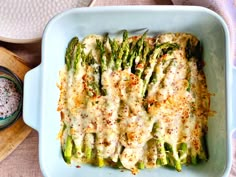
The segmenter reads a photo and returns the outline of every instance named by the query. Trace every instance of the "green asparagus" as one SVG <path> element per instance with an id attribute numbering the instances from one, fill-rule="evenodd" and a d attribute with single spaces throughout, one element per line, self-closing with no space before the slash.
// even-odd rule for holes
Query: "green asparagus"
<path id="1" fill-rule="evenodd" d="M 137 65 L 136 67 L 135 74 L 140 78 L 143 72 L 144 68 L 146 64 L 148 55 L 151 50 L 149 45 L 148 42 L 144 41 L 143 46 L 144 50 L 143 48 L 143 55 L 141 57 L 140 61 Z"/>
<path id="2" fill-rule="evenodd" d="M 118 41 L 114 39 L 115 40 L 113 40 L 109 38 L 109 42 L 111 49 L 111 54 L 110 59 L 108 64 L 108 68 L 109 68 L 113 69 L 115 66 L 115 60 L 117 56 L 117 53 L 119 48 Z"/>
<path id="3" fill-rule="evenodd" d="M 155 123 L 153 126 L 153 130 L 152 131 L 153 135 L 156 140 L 158 155 L 157 161 L 157 165 L 165 165 L 167 164 L 167 160 L 166 153 L 164 145 L 165 143 L 163 137 L 164 136 L 161 131 L 160 128 L 160 127 L 159 123 Z"/>
<path id="4" fill-rule="evenodd" d="M 186 164 L 187 163 L 187 159 L 188 151 L 187 144 L 185 143 L 180 143 L 178 147 L 179 156 L 181 163 L 182 164 Z"/>
<path id="5" fill-rule="evenodd" d="M 99 49 L 100 53 L 101 68 L 102 73 L 107 70 L 107 63 L 105 53 L 105 48 L 103 42 L 97 39 L 96 41 L 97 45 L 97 49 Z"/>
<path id="6" fill-rule="evenodd" d="M 122 59 L 124 59 L 126 59 L 126 55 L 127 53 L 125 53 L 126 51 L 130 50 L 127 48 L 129 47 L 128 42 L 128 32 L 126 29 L 123 34 L 123 40 L 119 48 L 117 56 L 116 55 L 115 66 L 116 70 L 121 70 L 122 63 Z M 125 55 L 125 57 L 123 58 L 124 53 L 126 54 Z"/>
<path id="7" fill-rule="evenodd" d="M 85 152 L 85 157 L 87 161 L 90 161 L 92 157 L 92 153 L 94 141 L 94 135 L 91 133 L 87 133 L 86 135 L 85 133 L 84 142 L 85 149 L 84 152 L 85 150 L 84 154 Z"/>
<path id="8" fill-rule="evenodd" d="M 132 48 L 130 54 L 128 58 L 128 62 L 126 67 L 130 72 L 135 73 L 136 66 L 138 63 L 141 56 L 142 51 L 143 47 L 143 44 L 146 37 L 147 31 L 145 31 L 145 33 L 137 40 L 135 44 Z"/>
<path id="9" fill-rule="evenodd" d="M 165 148 L 165 150 L 169 159 L 170 160 L 169 165 L 175 167 L 175 168 L 177 171 L 181 171 L 182 169 L 181 163 L 178 152 L 177 151 L 177 147 L 168 143 L 165 142 L 164 146 Z"/>
<path id="10" fill-rule="evenodd" d="M 138 168 L 140 169 L 144 169 L 145 167 L 144 162 L 143 161 L 139 161 L 138 164 Z"/>
<path id="11" fill-rule="evenodd" d="M 103 95 L 107 95 L 107 91 L 104 87 L 103 80 L 103 75 L 106 70 L 107 72 L 107 62 L 108 64 L 106 57 L 105 45 L 108 39 L 108 36 L 105 36 L 103 40 L 103 41 L 98 40 L 97 38 L 96 42 L 98 51 L 99 49 L 100 55 L 100 68 L 101 66 L 100 73 L 100 79 L 99 77 L 100 81 L 99 79 L 100 90 L 102 94 Z"/>
<path id="12" fill-rule="evenodd" d="M 67 68 L 67 70 L 70 70 L 72 68 L 72 64 L 75 54 L 75 49 L 77 45 L 78 41 L 79 43 L 78 37 L 74 37 L 70 42 L 66 50 L 65 61 Z"/>
<path id="13" fill-rule="evenodd" d="M 66 162 L 66 163 L 70 164 L 71 162 L 72 153 L 73 143 L 72 137 L 68 135 L 67 137 L 65 146 L 64 151 L 64 158 Z"/>
<path id="14" fill-rule="evenodd" d="M 171 43 L 167 42 L 166 43 L 158 44 L 155 48 L 151 56 L 150 57 L 149 62 L 143 73 L 142 78 L 144 80 L 144 84 L 143 88 L 142 95 L 145 96 L 148 84 L 149 84 L 151 76 L 152 76 L 153 71 L 158 59 L 159 58 L 163 55 L 171 52 L 179 48 L 179 45 L 175 43 Z"/>

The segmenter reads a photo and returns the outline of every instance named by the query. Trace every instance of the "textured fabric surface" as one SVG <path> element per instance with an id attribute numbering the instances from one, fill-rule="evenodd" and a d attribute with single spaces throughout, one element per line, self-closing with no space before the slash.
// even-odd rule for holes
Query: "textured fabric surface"
<path id="1" fill-rule="evenodd" d="M 6 1 L 0 1 L 0 15 L 1 19 L 0 26 L 0 36 L 6 38 L 17 39 L 22 40 L 26 39 L 39 38 L 42 34 L 45 25 L 47 24 L 48 20 L 58 13 L 62 12 L 67 9 L 78 7 L 87 6 L 91 3 L 91 0 L 59 0 L 55 1 L 47 0 L 36 0 L 32 1 L 26 0 L 10 0 Z"/>
<path id="2" fill-rule="evenodd" d="M 40 172 L 38 152 L 38 136 L 37 132 L 33 130 L 32 132 L 15 151 L 4 160 L 0 164 L 0 177 L 42 177 L 42 173 Z M 235 46 L 234 34 L 236 29 L 236 24 L 235 22 L 236 18 L 235 2 L 232 0 L 201 0 L 203 1 L 195 0 L 173 0 L 174 4 L 197 5 L 205 6 L 216 11 L 224 17 L 230 27 L 232 44 L 232 47 Z M 14 52 L 21 57 L 28 63 L 33 67 L 40 63 L 41 53 L 41 42 L 33 44 L 12 44 L 0 41 L 0 45 Z M 172 4 L 171 0 L 97 0 L 94 6 L 111 5 L 168 5 Z M 236 132 L 235 134 L 232 145 L 233 147 L 233 163 L 230 175 L 230 177 L 236 177 Z M 233 56 L 236 56 L 236 53 L 233 53 Z"/>

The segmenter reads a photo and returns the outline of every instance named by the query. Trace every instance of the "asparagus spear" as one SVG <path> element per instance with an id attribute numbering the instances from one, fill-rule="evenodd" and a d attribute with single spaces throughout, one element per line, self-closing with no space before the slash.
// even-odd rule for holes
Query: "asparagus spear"
<path id="1" fill-rule="evenodd" d="M 114 39 L 115 40 L 111 40 L 109 37 L 109 42 L 111 49 L 111 54 L 110 59 L 108 64 L 108 68 L 109 68 L 113 69 L 115 64 L 115 58 L 117 57 L 117 53 L 119 48 L 118 42 Z"/>
<path id="2" fill-rule="evenodd" d="M 92 54 L 92 52 L 88 52 L 90 53 L 87 55 L 86 61 L 85 61 L 88 66 L 87 67 L 87 79 L 86 77 L 87 83 L 87 91 L 89 96 L 91 97 L 100 95 L 99 80 L 100 82 L 100 67 L 96 60 L 95 59 Z"/>
<path id="3" fill-rule="evenodd" d="M 90 97 L 100 96 L 101 95 L 101 91 L 99 86 L 100 78 L 100 66 L 92 54 L 92 51 L 91 51 L 86 55 L 88 56 L 84 56 L 84 63 L 86 66 L 87 71 L 86 83 L 87 87 L 87 92 Z M 84 137 L 84 154 L 86 161 L 90 162 L 92 158 L 93 154 L 93 150 L 95 141 L 95 137 L 93 133 L 86 133 Z"/>
<path id="4" fill-rule="evenodd" d="M 66 141 L 66 143 L 64 149 L 64 158 L 66 162 L 66 163 L 70 164 L 71 162 L 72 152 L 73 144 L 72 140 L 73 141 L 71 136 L 68 135 Z"/>
<path id="5" fill-rule="evenodd" d="M 185 52 L 186 58 L 189 60 L 192 56 L 193 55 L 192 52 L 192 48 L 191 43 L 189 38 L 186 43 Z"/>
<path id="6" fill-rule="evenodd" d="M 98 158 L 98 167 L 100 167 L 100 168 L 104 166 L 105 164 L 104 159 L 100 156 L 96 157 Z"/>
<path id="7" fill-rule="evenodd" d="M 85 135 L 84 142 L 85 149 L 84 152 L 85 150 L 84 154 L 85 152 L 85 157 L 87 161 L 90 161 L 92 157 L 92 153 L 94 141 L 94 135 L 92 133 L 88 133 Z"/>
<path id="8" fill-rule="evenodd" d="M 131 72 L 132 65 L 133 63 L 134 58 L 135 60 L 136 53 L 136 49 L 135 45 L 136 47 L 135 43 L 136 45 L 135 41 L 132 41 L 131 45 L 130 49 L 131 48 L 126 60 L 123 61 L 123 68 L 129 70 L 127 71 Z"/>
<path id="9" fill-rule="evenodd" d="M 197 157 L 198 155 L 196 151 L 192 148 L 191 151 L 191 162 L 194 166 L 195 165 L 198 163 L 198 158 Z"/>
<path id="10" fill-rule="evenodd" d="M 102 154 L 103 150 L 103 137 L 100 136 L 103 136 L 99 133 L 97 133 L 96 136 L 96 143 L 95 141 L 96 145 L 96 156 L 97 162 L 96 160 L 98 167 L 103 167 L 105 164 L 104 159 Z"/>
<path id="11" fill-rule="evenodd" d="M 195 57 L 197 60 L 197 67 L 199 71 L 202 70 L 203 66 L 202 55 L 202 48 L 199 40 L 196 46 L 193 46 L 193 45 L 190 40 L 190 38 L 189 38 L 186 43 L 185 51 L 185 55 L 188 60 L 190 60 L 190 58 Z"/>
<path id="12" fill-rule="evenodd" d="M 147 141 L 145 146 L 144 148 L 145 152 L 144 150 L 144 155 L 143 159 L 138 162 L 142 163 L 140 162 L 145 162 L 145 167 L 148 168 L 153 168 L 157 166 L 159 164 L 157 163 L 159 156 L 160 158 L 160 153 L 158 151 L 157 144 L 157 140 L 154 138 L 151 139 Z"/>
<path id="13" fill-rule="evenodd" d="M 143 161 L 139 161 L 137 167 L 138 165 L 138 169 L 144 169 L 145 167 L 145 165 Z"/>
<path id="14" fill-rule="evenodd" d="M 161 57 L 163 58 L 161 59 L 165 60 L 165 64 L 166 65 L 162 66 L 159 65 L 163 65 L 159 63 L 158 62 L 154 68 L 154 70 L 151 76 L 149 83 L 149 87 L 146 92 L 148 92 L 154 89 L 156 90 L 157 85 L 155 84 L 160 84 L 160 86 L 162 85 L 164 86 L 165 73 L 166 75 L 171 69 L 171 68 L 175 63 L 174 58 L 165 55 Z M 160 69 L 161 71 L 160 66 L 163 70 L 161 74 L 160 73 Z M 168 63 L 167 61 L 168 59 Z"/>
<path id="15" fill-rule="evenodd" d="M 187 160 L 188 151 L 187 144 L 185 143 L 180 143 L 178 148 L 179 156 L 181 163 L 182 164 L 186 164 Z"/>
<path id="16" fill-rule="evenodd" d="M 91 52 L 89 53 L 86 59 L 86 63 L 89 70 L 90 76 L 90 78 L 87 83 L 89 87 L 88 88 L 92 96 L 100 96 L 102 92 L 103 87 L 101 82 L 103 73 L 107 70 L 107 63 L 105 53 L 105 46 L 106 40 L 105 37 L 103 41 L 97 40 L 96 41 L 98 51 L 99 49 L 100 55 L 100 66 L 97 62 L 93 57 Z M 93 146 L 93 142 L 97 143 L 96 144 L 96 154 L 97 164 L 100 168 L 104 166 L 104 160 L 101 154 L 102 150 L 100 145 L 99 144 L 102 139 L 99 134 L 100 133 L 96 134 L 96 140 L 94 139 L 94 135 L 88 132 L 85 136 L 85 156 L 88 161 L 91 159 Z"/>
<path id="17" fill-rule="evenodd" d="M 128 70 L 133 72 L 134 74 L 135 72 L 136 66 L 138 63 L 141 56 L 142 48 L 143 50 L 143 45 L 147 32 L 146 30 L 145 32 L 137 41 L 131 51 L 130 54 L 127 66 L 126 67 Z"/>
<path id="18" fill-rule="evenodd" d="M 83 53 L 82 52 L 85 46 L 83 45 L 85 44 L 83 44 L 78 41 L 76 48 L 76 49 L 75 53 L 76 51 L 75 56 L 73 67 L 74 67 L 74 72 L 77 72 L 78 74 L 79 69 L 81 66 L 82 61 L 82 57 Z"/>
<path id="19" fill-rule="evenodd" d="M 181 171 L 182 170 L 181 163 L 180 159 L 179 158 L 176 146 L 170 144 L 165 142 L 165 144 L 164 144 L 167 155 L 168 156 L 170 160 L 169 165 L 174 166 L 177 171 Z"/>
<path id="20" fill-rule="evenodd" d="M 157 161 L 157 165 L 166 165 L 167 163 L 166 150 L 165 152 L 164 142 L 165 144 L 163 137 L 161 136 L 163 136 L 161 132 L 159 123 L 155 123 L 153 126 L 153 130 L 152 131 L 153 135 L 156 140 L 158 155 Z"/>
<path id="21" fill-rule="evenodd" d="M 100 74 L 100 79 L 99 83 L 100 87 L 100 92 L 101 90 L 102 95 L 107 95 L 107 90 L 104 88 L 103 83 L 103 74 L 106 70 L 107 72 L 107 65 L 108 67 L 107 62 L 106 56 L 105 45 L 107 41 L 108 37 L 107 35 L 106 35 L 103 40 L 104 41 L 96 40 L 97 45 L 97 49 L 100 51 L 101 65 L 100 63 L 101 67 Z"/>
<path id="22" fill-rule="evenodd" d="M 121 70 L 121 66 L 124 53 L 124 52 L 129 50 L 128 47 L 129 49 L 128 40 L 128 32 L 126 29 L 123 34 L 123 40 L 118 51 L 117 57 L 115 62 L 115 66 L 116 70 Z M 124 58 L 125 59 L 127 54 L 127 52 Z"/>
<path id="23" fill-rule="evenodd" d="M 136 67 L 141 59 L 142 59 L 142 52 L 144 47 L 144 43 L 147 33 L 147 31 L 145 31 L 143 35 L 141 37 L 137 42 L 137 53 L 135 59 L 135 70 L 136 68 Z"/>
<path id="24" fill-rule="evenodd" d="M 147 60 L 147 56 L 151 49 L 150 48 L 147 42 L 145 41 L 144 40 L 143 47 L 144 45 L 143 49 L 144 48 L 143 52 L 143 56 L 142 56 L 140 61 L 137 65 L 136 68 L 135 73 L 140 79 L 143 72 L 145 65 L 145 64 Z"/>
<path id="25" fill-rule="evenodd" d="M 153 71 L 156 64 L 157 59 L 161 57 L 163 55 L 179 48 L 178 44 L 174 43 L 173 43 L 165 42 L 167 43 L 158 44 L 155 48 L 151 56 L 150 57 L 149 62 L 143 73 L 142 78 L 144 80 L 144 84 L 143 88 L 142 95 L 145 96 L 148 84 L 149 84 L 151 76 L 152 76 Z"/>
<path id="26" fill-rule="evenodd" d="M 122 164 L 120 159 L 119 158 L 116 164 L 116 167 L 120 169 L 124 168 L 124 166 Z"/>
<path id="27" fill-rule="evenodd" d="M 200 151 L 197 151 L 193 146 L 191 149 L 190 160 L 193 165 L 199 164 L 197 163 L 201 160 L 202 160 L 206 161 L 208 158 L 208 153 L 206 148 L 205 135 L 204 135 L 200 138 L 201 144 Z"/>
<path id="28" fill-rule="evenodd" d="M 130 53 L 130 46 L 128 41 L 127 44 L 125 46 L 124 55 L 123 53 L 122 62 L 122 67 L 124 70 L 126 65 L 127 65 L 129 53 Z"/>
<path id="29" fill-rule="evenodd" d="M 113 162 L 115 162 L 120 163 L 119 158 L 119 156 L 121 152 L 124 147 L 118 142 L 113 156 L 111 157 Z"/>
<path id="30" fill-rule="evenodd" d="M 164 145 L 165 141 L 164 143 L 164 139 L 160 138 L 157 140 L 157 149 L 158 153 L 157 164 L 160 165 L 158 164 L 163 165 L 167 165 L 167 157 Z"/>
<path id="31" fill-rule="evenodd" d="M 201 106 L 202 102 L 197 100 L 199 100 L 203 98 L 200 96 L 202 92 L 199 92 L 196 86 L 201 85 L 199 79 L 194 77 L 194 72 L 195 74 L 199 72 L 200 72 L 198 66 L 196 68 L 196 64 L 198 61 L 193 58 L 192 58 L 188 60 L 189 67 L 189 71 L 186 79 L 188 79 L 189 83 L 189 85 L 187 89 L 187 91 L 189 91 L 196 101 L 196 104 L 192 104 L 190 108 L 191 111 L 190 114 L 191 119 L 195 119 L 201 126 L 199 127 L 199 131 L 201 131 L 200 139 L 196 139 L 197 143 L 198 143 L 199 147 L 195 148 L 193 144 L 193 147 L 191 148 L 190 155 L 190 162 L 193 164 L 197 164 L 199 160 L 204 160 L 205 162 L 208 158 L 208 153 L 206 145 L 206 132 L 204 129 L 205 126 L 203 122 L 204 118 L 196 114 L 196 109 L 198 108 L 202 108 Z M 190 51 L 192 52 L 192 56 L 196 58 L 199 54 L 193 53 L 196 51 Z M 195 50 L 200 50 L 200 43 L 198 43 Z M 190 43 L 188 39 L 186 46 L 187 45 L 191 45 L 187 43 Z M 195 83 L 200 83 L 198 84 L 193 84 Z"/>
<path id="32" fill-rule="evenodd" d="M 67 66 L 67 70 L 70 70 L 72 68 L 72 64 L 74 57 L 75 50 L 76 46 L 79 41 L 77 37 L 74 37 L 69 43 L 67 49 L 66 48 L 65 62 Z"/>
<path id="33" fill-rule="evenodd" d="M 69 70 L 73 71 L 73 75 L 69 75 L 68 81 L 71 82 L 75 81 L 77 82 L 75 78 L 76 78 L 76 73 L 74 72 L 79 72 L 79 69 L 81 65 L 81 58 L 83 55 L 83 50 L 84 46 L 81 42 L 80 44 L 78 37 L 74 37 L 70 42 L 67 47 L 65 59 L 66 59 L 67 70 Z M 78 136 L 78 132 L 77 134 L 72 131 L 74 131 L 73 126 L 70 122 L 69 125 L 71 127 L 69 131 L 70 131 L 69 135 L 67 137 L 66 141 L 64 155 L 63 153 L 66 162 L 69 163 L 72 156 L 73 153 L 76 156 L 80 154 L 81 154 L 82 144 L 82 137 Z M 73 120 L 75 117 L 69 111 L 69 113 Z M 70 92 L 72 88 L 70 86 L 67 91 L 68 92 Z"/>
<path id="34" fill-rule="evenodd" d="M 102 73 L 107 70 L 107 63 L 105 53 L 105 49 L 104 45 L 101 41 L 97 39 L 96 42 L 97 46 L 97 50 L 98 48 L 100 52 L 101 68 L 101 71 Z"/>
<path id="35" fill-rule="evenodd" d="M 121 66 L 117 67 L 119 64 L 115 58 L 118 59 L 120 58 L 116 56 L 119 55 L 121 49 L 118 50 L 118 42 L 115 40 L 113 41 L 107 37 L 105 37 L 102 44 L 98 42 L 97 43 L 98 48 L 100 52 L 101 58 L 102 58 L 104 57 L 105 53 L 103 50 L 105 50 L 105 45 L 108 38 L 109 42 L 109 43 L 111 47 L 111 59 L 106 62 L 106 66 L 104 63 L 102 59 L 101 64 L 101 71 L 100 75 L 101 85 L 101 94 L 104 95 L 110 94 L 111 93 L 107 93 L 107 78 L 108 74 L 110 71 L 110 69 L 117 69 L 121 69 Z M 114 135 L 113 137 L 113 132 L 112 128 L 109 129 L 112 131 L 106 132 L 110 134 L 108 135 L 103 134 L 105 133 L 98 132 L 96 135 L 96 141 L 97 159 L 97 163 L 99 167 L 103 167 L 105 165 L 105 161 L 104 158 L 108 158 L 109 154 L 114 150 L 115 151 L 114 141 L 115 143 L 116 141 Z M 112 110 L 113 110 L 112 106 L 113 102 L 112 104 L 109 100 L 106 100 L 105 103 L 106 108 L 103 109 L 107 109 L 103 112 L 104 114 L 108 113 L 111 114 L 110 120 L 107 121 L 112 121 L 112 112 L 109 112 L 110 108 Z M 128 37 L 129 36 L 124 35 L 124 43 Z M 107 145 L 104 145 L 104 142 L 107 142 Z M 104 123 L 106 119 L 107 118 L 104 118 Z M 105 137 L 108 136 L 107 138 Z"/>
<path id="36" fill-rule="evenodd" d="M 208 150 L 206 140 L 206 135 L 204 135 L 206 134 L 202 135 L 200 139 L 201 143 L 201 148 L 200 152 L 199 157 L 201 160 L 206 160 L 204 161 L 208 160 L 208 152 L 207 148 Z"/>

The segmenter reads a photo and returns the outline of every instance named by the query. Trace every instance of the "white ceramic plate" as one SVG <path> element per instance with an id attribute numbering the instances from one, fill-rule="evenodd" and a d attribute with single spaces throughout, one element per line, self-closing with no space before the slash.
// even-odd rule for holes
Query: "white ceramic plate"
<path id="1" fill-rule="evenodd" d="M 121 36 L 117 32 L 123 29 L 130 31 L 136 29 L 145 28 L 149 29 L 148 35 L 167 32 L 187 32 L 191 33 L 199 38 L 204 48 L 203 57 L 206 65 L 204 69 L 206 74 L 208 87 L 211 93 L 215 93 L 211 100 L 211 109 L 218 113 L 209 119 L 209 129 L 207 137 L 208 148 L 210 157 L 208 162 L 193 166 L 183 167 L 183 171 L 179 173 L 174 170 L 162 167 L 155 169 L 146 169 L 141 171 L 135 177 L 224 177 L 228 176 L 231 166 L 232 155 L 231 152 L 231 132 L 236 126 L 233 118 L 236 114 L 236 110 L 233 106 L 235 96 L 236 84 L 233 84 L 233 74 L 236 78 L 236 70 L 232 68 L 230 61 L 229 34 L 226 24 L 220 16 L 208 9 L 200 7 L 188 6 L 120 6 L 118 7 L 103 7 L 83 8 L 73 9 L 56 16 L 48 24 L 44 32 L 42 43 L 42 63 L 37 67 L 26 74 L 24 82 L 24 92 L 23 113 L 24 121 L 30 126 L 39 132 L 39 151 L 40 165 L 42 172 L 45 177 L 73 177 L 77 176 L 84 177 L 134 177 L 128 170 L 122 172 L 117 169 L 113 169 L 108 167 L 100 168 L 87 165 L 82 165 L 79 169 L 73 166 L 67 165 L 64 161 L 61 154 L 60 142 L 56 138 L 60 128 L 60 114 L 57 110 L 59 95 L 59 89 L 55 86 L 59 79 L 59 70 L 65 65 L 65 51 L 68 44 L 72 37 L 77 36 L 81 39 L 89 34 L 103 34 L 107 33 Z"/>
<path id="2" fill-rule="evenodd" d="M 3 41 L 15 43 L 27 43 L 34 42 L 40 40 L 44 29 L 48 21 L 55 15 L 63 11 L 70 9 L 70 8 L 90 6 L 94 4 L 95 0 L 0 0 L 0 18 L 1 16 L 0 25 L 0 40 Z"/>

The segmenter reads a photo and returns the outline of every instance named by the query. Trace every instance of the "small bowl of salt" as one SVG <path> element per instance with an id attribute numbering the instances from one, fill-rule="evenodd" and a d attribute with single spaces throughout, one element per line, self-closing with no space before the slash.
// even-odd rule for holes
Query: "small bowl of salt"
<path id="1" fill-rule="evenodd" d="M 2 66 L 0 66 L 0 130 L 5 128 L 12 124 L 14 122 L 20 117 L 22 113 L 23 95 L 23 86 L 22 82 L 17 75 L 7 68 Z"/>

